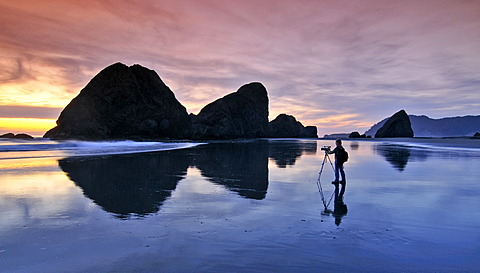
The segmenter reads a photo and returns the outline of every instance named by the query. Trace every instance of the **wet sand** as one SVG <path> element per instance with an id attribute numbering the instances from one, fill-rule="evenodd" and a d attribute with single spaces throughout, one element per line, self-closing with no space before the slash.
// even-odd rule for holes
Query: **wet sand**
<path id="1" fill-rule="evenodd" d="M 480 149 L 480 139 L 470 138 L 464 137 L 466 138 L 385 138 L 375 139 L 372 141 L 377 142 L 400 143 L 407 145 L 423 145 L 429 147 L 436 147 L 455 148 L 476 149 Z"/>
<path id="2" fill-rule="evenodd" d="M 411 145 L 412 141 L 387 140 L 344 141 L 351 158 L 346 164 L 347 182 L 341 206 L 334 199 L 333 172 L 327 160 L 320 181 L 326 199 L 333 197 L 326 214 L 316 184 L 324 153 L 319 149 L 324 145 L 335 145 L 331 140 L 284 140 L 231 143 L 214 143 L 187 149 L 151 153 L 70 158 L 2 161 L 0 177 L 0 262 L 3 272 L 332 272 L 476 272 L 480 266 L 478 255 L 480 247 L 480 181 L 480 151 L 470 142 L 461 146 L 470 150 L 450 149 L 446 152 L 442 147 L 460 147 L 456 141 Z"/>

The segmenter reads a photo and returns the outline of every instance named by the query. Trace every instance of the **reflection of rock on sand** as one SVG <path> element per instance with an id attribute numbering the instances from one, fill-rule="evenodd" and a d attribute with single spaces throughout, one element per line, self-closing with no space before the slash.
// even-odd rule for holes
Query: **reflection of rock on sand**
<path id="1" fill-rule="evenodd" d="M 274 141 L 275 145 L 269 145 L 269 157 L 275 161 L 276 165 L 280 168 L 284 168 L 287 166 L 291 166 L 295 165 L 296 160 L 305 154 L 309 154 L 314 155 L 317 151 L 317 142 L 315 141 L 310 142 L 298 141 L 293 141 L 290 140 L 286 141 Z"/>
<path id="2" fill-rule="evenodd" d="M 261 199 L 265 198 L 268 186 L 268 142 L 246 142 L 244 143 L 218 143 L 200 146 L 195 149 L 195 154 L 192 158 L 191 164 L 199 169 L 202 175 L 207 178 L 210 182 L 224 186 L 228 189 L 237 193 L 241 196 L 254 199 Z"/>
<path id="3" fill-rule="evenodd" d="M 277 161 L 278 166 L 291 165 L 304 153 L 316 153 L 316 142 L 307 143 L 291 141 L 281 143 L 264 141 L 250 141 L 231 143 L 213 143 L 188 149 L 165 151 L 160 152 L 123 155 L 115 155 L 103 157 L 76 157 L 59 160 L 59 166 L 78 187 L 82 188 L 84 195 L 91 199 L 106 211 L 113 213 L 122 218 L 132 215 L 142 216 L 158 212 L 163 203 L 176 188 L 177 183 L 184 178 L 188 167 L 195 167 L 199 169 L 202 176 L 211 182 L 223 186 L 245 198 L 258 199 L 264 199 L 266 195 L 268 186 L 268 160 L 269 156 Z"/>
<path id="4" fill-rule="evenodd" d="M 403 146 L 387 144 L 381 144 L 373 146 L 374 151 L 381 155 L 396 169 L 402 173 L 405 169 L 409 160 L 422 161 L 426 160 L 429 156 L 427 151 L 416 150 L 411 148 L 407 146 Z"/>
<path id="5" fill-rule="evenodd" d="M 108 156 L 110 157 L 72 158 L 59 160 L 59 165 L 72 181 L 83 190 L 84 194 L 105 210 L 123 217 L 133 214 L 138 215 L 145 215 L 157 212 L 162 204 L 170 195 L 171 191 L 175 189 L 177 184 L 184 176 L 188 167 L 188 161 L 173 153 L 166 152 L 162 153 Z"/>

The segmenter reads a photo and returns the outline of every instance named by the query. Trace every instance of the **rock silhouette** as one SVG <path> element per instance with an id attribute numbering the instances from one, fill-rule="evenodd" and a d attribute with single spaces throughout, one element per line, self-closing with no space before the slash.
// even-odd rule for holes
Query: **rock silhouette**
<path id="1" fill-rule="evenodd" d="M 462 137 L 474 135 L 480 128 L 480 116 L 470 116 L 448 117 L 437 119 L 433 119 L 426 116 L 409 115 L 410 123 L 416 137 Z M 384 125 L 388 118 L 386 118 L 377 123 L 365 132 L 366 135 L 374 135 L 376 131 Z"/>
<path id="2" fill-rule="evenodd" d="M 380 138 L 401 137 L 413 137 L 414 133 L 412 129 L 410 120 L 407 114 L 404 110 L 401 110 L 388 119 L 382 127 L 375 133 L 375 138 Z"/>
<path id="3" fill-rule="evenodd" d="M 150 139 L 237 139 L 269 137 L 308 137 L 317 138 L 317 129 L 314 125 L 305 127 L 292 116 L 280 116 L 275 119 L 269 129 L 268 114 L 269 101 L 266 88 L 260 83 L 254 82 L 242 86 L 237 91 L 227 95 L 207 105 L 196 115 L 192 114 L 188 115 L 185 108 L 175 97 L 174 93 L 164 83 L 155 71 L 148 69 L 137 64 L 129 67 L 121 63 L 117 63 L 107 67 L 98 73 L 63 110 L 57 120 L 57 126 L 44 133 L 44 138 L 57 139 L 100 140 L 123 139 L 143 140 Z"/>
<path id="4" fill-rule="evenodd" d="M 7 134 L 0 135 L 0 138 L 12 138 L 16 135 L 15 134 L 11 133 L 5 133 Z"/>
<path id="5" fill-rule="evenodd" d="M 361 134 L 357 131 L 353 131 L 355 132 L 350 133 L 348 137 L 351 138 L 366 138 L 371 137 L 364 134 L 360 135 Z"/>
<path id="6" fill-rule="evenodd" d="M 178 101 L 169 87 L 165 85 L 156 72 L 139 65 L 127 66 L 119 62 L 106 68 L 96 75 L 66 107 L 60 115 L 57 121 L 57 126 L 47 132 L 43 137 L 55 139 L 80 139 L 89 140 L 112 139 L 159 138 L 188 138 L 191 134 L 191 123 L 185 108 Z"/>
<path id="7" fill-rule="evenodd" d="M 306 126 L 304 130 L 305 136 L 305 137 L 310 138 L 318 138 L 317 129 L 317 127 L 315 126 Z"/>
<path id="8" fill-rule="evenodd" d="M 240 87 L 237 91 L 215 101 L 207 105 L 200 111 L 198 115 L 191 115 L 193 131 L 192 139 L 220 139 L 251 138 L 264 137 L 268 126 L 268 98 L 266 88 L 260 83 L 254 82 Z"/>
<path id="9" fill-rule="evenodd" d="M 296 120 L 296 118 L 290 115 L 284 114 L 279 114 L 274 120 L 270 121 L 268 127 L 267 136 L 273 138 L 295 138 L 310 137 L 317 138 L 317 128 L 314 126 L 310 126 L 304 127 L 300 122 Z"/>
<path id="10" fill-rule="evenodd" d="M 5 133 L 7 134 L 0 135 L 0 138 L 4 138 L 19 139 L 28 140 L 32 140 L 35 138 L 30 135 L 24 133 L 16 134 L 16 135 L 12 133 Z"/>

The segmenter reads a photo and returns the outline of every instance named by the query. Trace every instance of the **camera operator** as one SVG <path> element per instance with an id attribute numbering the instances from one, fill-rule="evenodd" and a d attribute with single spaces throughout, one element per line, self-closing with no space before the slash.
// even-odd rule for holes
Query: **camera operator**
<path id="1" fill-rule="evenodd" d="M 332 150 L 328 149 L 326 152 L 329 154 L 335 154 L 335 163 L 334 167 L 335 171 L 335 180 L 331 182 L 333 183 L 331 184 L 338 184 L 339 182 L 344 185 L 345 185 L 346 181 L 344 169 L 343 165 L 345 162 L 342 157 L 341 154 L 345 153 L 346 152 L 343 146 L 342 147 L 342 143 L 341 139 L 338 139 L 334 142 L 336 143 L 336 147 Z M 341 174 L 342 179 L 340 182 L 339 179 L 339 174 Z"/>

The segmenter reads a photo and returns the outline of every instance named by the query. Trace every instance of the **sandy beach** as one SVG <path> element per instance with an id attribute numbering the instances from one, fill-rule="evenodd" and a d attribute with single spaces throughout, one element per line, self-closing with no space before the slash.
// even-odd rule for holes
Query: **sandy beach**
<path id="1" fill-rule="evenodd" d="M 479 268 L 480 184 L 478 140 L 422 139 L 348 140 L 343 143 L 351 157 L 345 166 L 347 179 L 342 208 L 336 207 L 332 167 L 327 163 L 320 178 L 319 171 L 324 155 L 321 146 L 334 144 L 333 140 L 294 140 L 279 139 L 235 142 L 221 142 L 154 152 L 88 156 L 72 156 L 75 151 L 43 151 L 29 154 L 49 154 L 53 157 L 22 158 L 20 150 L 0 159 L 0 261 L 2 272 L 333 272 L 476 272 Z M 331 199 L 326 213 L 316 183 L 319 178 L 326 200 Z"/>

